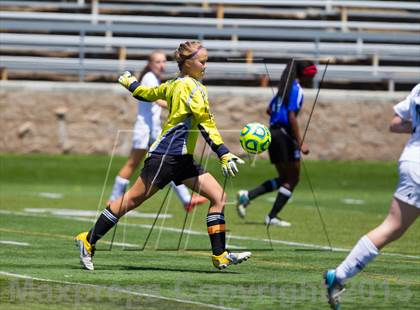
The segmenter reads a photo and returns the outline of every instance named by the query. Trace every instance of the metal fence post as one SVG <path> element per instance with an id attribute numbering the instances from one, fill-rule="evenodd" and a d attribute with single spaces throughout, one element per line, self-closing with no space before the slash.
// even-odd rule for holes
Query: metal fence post
<path id="1" fill-rule="evenodd" d="M 92 0 L 91 7 L 91 13 L 92 17 L 91 22 L 93 24 L 97 24 L 98 20 L 99 6 L 99 0 Z"/>
<path id="2" fill-rule="evenodd" d="M 331 12 L 332 10 L 332 0 L 326 0 L 325 9 L 327 12 Z"/>
<path id="3" fill-rule="evenodd" d="M 80 32 L 80 36 L 79 55 L 79 81 L 82 82 L 84 81 L 85 72 L 84 63 L 84 57 L 85 39 L 85 31 L 83 28 Z"/>

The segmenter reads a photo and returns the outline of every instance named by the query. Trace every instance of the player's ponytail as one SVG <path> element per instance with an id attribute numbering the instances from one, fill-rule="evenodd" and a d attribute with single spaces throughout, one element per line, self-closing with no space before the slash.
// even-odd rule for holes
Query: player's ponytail
<path id="1" fill-rule="evenodd" d="M 185 42 L 180 44 L 176 51 L 174 53 L 175 60 L 176 60 L 178 64 L 179 70 L 182 70 L 182 67 L 184 63 L 187 59 L 190 59 L 195 56 L 202 47 L 203 47 L 201 42 L 197 41 L 187 41 Z"/>
<path id="2" fill-rule="evenodd" d="M 287 105 L 289 101 L 289 98 L 293 82 L 296 78 L 297 77 L 296 72 L 296 60 L 292 58 L 287 64 L 285 69 L 284 69 L 280 79 L 277 95 L 277 97 L 281 98 L 282 102 Z"/>
<path id="3" fill-rule="evenodd" d="M 309 60 L 297 60 L 292 58 L 287 64 L 284 70 L 280 79 L 277 95 L 277 97 L 281 98 L 284 104 L 288 105 L 290 95 L 294 80 L 297 78 L 313 78 L 317 72 L 317 68 L 313 62 Z"/>

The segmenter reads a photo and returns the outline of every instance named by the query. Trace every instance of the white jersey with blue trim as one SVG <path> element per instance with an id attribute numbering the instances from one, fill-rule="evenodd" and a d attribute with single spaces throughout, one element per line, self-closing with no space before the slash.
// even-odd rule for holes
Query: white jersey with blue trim
<path id="1" fill-rule="evenodd" d="M 412 133 L 410 138 L 406 144 L 404 149 L 399 160 L 402 161 L 408 161 L 415 162 L 420 164 L 420 82 L 413 89 L 406 99 L 394 106 L 394 110 L 396 114 L 404 120 L 412 122 Z"/>
<path id="2" fill-rule="evenodd" d="M 160 117 L 162 108 L 158 105 L 148 101 L 143 101 L 139 100 L 138 106 L 138 110 L 137 121 L 149 126 L 151 132 L 156 128 L 161 129 L 161 122 Z M 155 87 L 160 85 L 160 81 L 153 72 L 149 71 L 143 77 L 140 82 L 141 85 L 151 87 Z"/>

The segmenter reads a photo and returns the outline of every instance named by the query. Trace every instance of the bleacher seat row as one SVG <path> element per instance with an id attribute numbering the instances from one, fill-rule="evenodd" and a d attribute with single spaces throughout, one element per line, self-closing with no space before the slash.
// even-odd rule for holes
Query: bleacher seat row
<path id="1" fill-rule="evenodd" d="M 27 77 L 30 72 L 55 73 L 67 75 L 83 80 L 88 76 L 113 77 L 118 70 L 139 69 L 148 53 L 157 48 L 163 49 L 169 56 L 180 41 L 188 39 L 201 39 L 210 51 L 209 81 L 245 85 L 247 81 L 265 81 L 269 70 L 278 77 L 288 57 L 312 58 L 322 65 L 328 60 L 331 64 L 326 79 L 331 83 L 337 83 L 342 87 L 346 87 L 344 83 L 381 83 L 392 90 L 398 84 L 412 84 L 420 79 L 420 25 L 417 21 L 420 14 L 420 4 L 415 1 L 281 1 L 214 0 L 190 1 L 168 0 L 130 1 L 74 1 L 2 1 L 0 16 L 0 59 L 2 70 L 2 78 Z"/>

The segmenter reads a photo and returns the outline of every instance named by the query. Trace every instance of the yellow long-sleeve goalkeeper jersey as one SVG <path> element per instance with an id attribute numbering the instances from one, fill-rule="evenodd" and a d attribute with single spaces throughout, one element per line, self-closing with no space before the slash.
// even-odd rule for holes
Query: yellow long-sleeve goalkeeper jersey
<path id="1" fill-rule="evenodd" d="M 169 112 L 168 119 L 160 135 L 150 148 L 148 153 L 157 154 L 178 155 L 193 154 L 198 136 L 199 130 L 212 149 L 219 157 L 229 152 L 223 143 L 222 137 L 217 129 L 215 121 L 209 109 L 208 95 L 206 87 L 196 80 L 190 77 L 179 77 L 168 81 L 156 87 L 151 87 L 143 86 L 136 82 L 132 83 L 129 88 L 135 98 L 140 100 L 153 101 L 160 99 L 166 100 Z"/>

